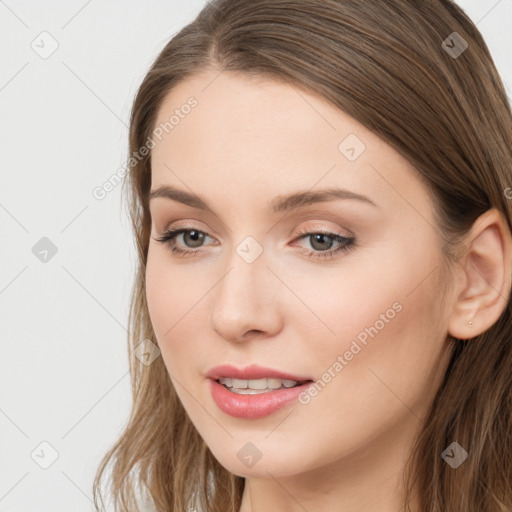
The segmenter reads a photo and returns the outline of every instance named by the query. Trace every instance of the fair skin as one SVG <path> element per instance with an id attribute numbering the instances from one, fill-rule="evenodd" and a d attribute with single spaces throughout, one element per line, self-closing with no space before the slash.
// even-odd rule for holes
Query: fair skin
<path id="1" fill-rule="evenodd" d="M 466 239 L 463 259 L 455 266 L 445 288 L 438 286 L 448 263 L 441 252 L 441 236 L 434 228 L 432 201 L 412 165 L 384 141 L 320 97 L 284 83 L 213 70 L 183 81 L 166 96 L 155 125 L 164 122 L 193 95 L 199 104 L 152 149 L 152 191 L 166 184 L 201 197 L 213 211 L 204 211 L 161 196 L 150 201 L 152 224 L 146 275 L 146 289 L 149 312 L 161 353 L 181 402 L 198 431 L 218 461 L 231 472 L 247 478 L 240 512 L 366 511 L 399 512 L 403 505 L 402 473 L 414 439 L 424 423 L 447 366 L 452 346 L 446 339 L 448 333 L 460 338 L 474 337 L 494 324 L 505 307 L 510 281 L 512 252 L 509 230 L 495 209 L 480 219 Z M 213 402 L 205 373 L 216 365 L 229 364 L 240 367 L 253 363 L 320 380 L 363 330 L 378 324 L 378 332 L 335 376 L 307 405 L 296 402 L 262 419 L 242 419 L 227 415 Z M 286 213 L 272 213 L 271 200 L 298 191 L 314 191 L 337 186 L 368 197 L 375 205 L 358 199 L 336 200 L 309 205 Z M 169 245 L 154 240 L 178 225 L 205 233 L 202 244 L 188 233 L 177 235 L 174 245 L 195 255 L 173 254 Z M 327 259 L 314 256 L 340 246 L 334 237 L 316 241 L 298 232 L 318 233 L 318 229 L 355 239 L 355 244 Z M 337 147 L 351 133 L 367 146 L 359 157 L 351 162 Z M 264 250 L 252 263 L 247 263 L 235 249 L 250 235 Z M 238 451 L 249 441 L 261 452 L 261 459 L 250 468 L 237 457 Z M 391 309 L 386 322 L 376 322 Z M 419 512 L 414 499 L 410 509 Z"/>

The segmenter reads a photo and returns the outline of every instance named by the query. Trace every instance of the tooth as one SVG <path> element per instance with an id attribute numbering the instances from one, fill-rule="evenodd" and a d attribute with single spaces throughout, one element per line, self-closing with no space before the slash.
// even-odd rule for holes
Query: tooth
<path id="1" fill-rule="evenodd" d="M 290 388 L 295 386 L 300 383 L 294 380 L 273 378 L 251 379 L 241 379 L 222 377 L 218 379 L 220 383 L 236 391 L 241 390 L 253 390 L 257 391 L 270 390 L 276 390 L 282 388 Z M 249 391 L 245 394 L 251 394 Z"/>
<path id="2" fill-rule="evenodd" d="M 281 379 L 273 378 L 268 378 L 267 380 L 267 384 L 269 389 L 278 389 L 281 387 L 282 383 Z"/>
<path id="3" fill-rule="evenodd" d="M 239 379 L 233 378 L 232 381 L 232 387 L 242 389 L 246 389 L 248 386 L 248 381 L 244 379 Z"/>
<path id="4" fill-rule="evenodd" d="M 251 389 L 258 390 L 268 389 L 267 388 L 267 379 L 265 378 L 261 378 L 263 379 L 259 379 L 249 380 L 247 382 L 247 387 Z"/>

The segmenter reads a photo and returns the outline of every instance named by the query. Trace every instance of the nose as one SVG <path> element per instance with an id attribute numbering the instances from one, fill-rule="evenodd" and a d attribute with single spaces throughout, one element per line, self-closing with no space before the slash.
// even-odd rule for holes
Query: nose
<path id="1" fill-rule="evenodd" d="M 214 330 L 227 341 L 234 342 L 246 341 L 255 337 L 271 337 L 278 333 L 282 326 L 282 311 L 280 307 L 280 296 L 284 293 L 282 284 L 267 266 L 264 257 L 260 256 L 256 261 L 250 263 L 234 258 L 230 260 L 231 266 L 215 288 L 211 316 L 211 323 Z"/>

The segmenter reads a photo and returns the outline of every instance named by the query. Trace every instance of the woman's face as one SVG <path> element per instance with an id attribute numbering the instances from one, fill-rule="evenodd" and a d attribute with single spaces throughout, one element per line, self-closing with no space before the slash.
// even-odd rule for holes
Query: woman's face
<path id="1" fill-rule="evenodd" d="M 381 458 L 388 465 L 402 465 L 409 442 L 422 422 L 447 366 L 449 349 L 446 337 L 450 297 L 441 297 L 439 279 L 443 264 L 440 237 L 435 228 L 431 199 L 411 164 L 381 139 L 323 99 L 290 85 L 226 72 L 213 71 L 184 81 L 170 92 L 158 114 L 152 155 L 152 191 L 162 191 L 150 200 L 152 223 L 146 277 L 148 308 L 163 360 L 183 405 L 196 428 L 219 462 L 234 474 L 250 477 L 290 477 L 330 466 L 330 474 L 371 466 Z M 250 393 L 240 381 L 223 381 L 243 388 L 230 391 L 213 379 L 238 375 L 230 370 L 213 370 L 220 365 L 230 365 L 242 371 L 252 364 L 267 368 L 249 387 L 283 387 L 287 389 Z M 288 381 L 259 379 L 280 372 L 306 382 L 296 391 Z M 188 229 L 165 243 L 156 240 L 172 229 Z M 182 192 L 182 201 L 166 197 L 163 186 Z M 312 194 L 312 201 L 284 199 L 298 193 Z M 199 199 L 186 205 L 188 196 L 196 196 L 209 208 L 200 207 Z M 344 189 L 338 196 L 325 193 L 328 189 Z"/>

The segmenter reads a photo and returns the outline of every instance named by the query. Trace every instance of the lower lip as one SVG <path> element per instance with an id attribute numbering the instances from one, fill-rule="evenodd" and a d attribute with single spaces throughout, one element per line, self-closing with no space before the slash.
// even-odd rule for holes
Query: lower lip
<path id="1" fill-rule="evenodd" d="M 297 387 L 269 391 L 264 393 L 256 394 L 239 394 L 230 391 L 215 380 L 209 378 L 210 384 L 210 389 L 213 399 L 219 408 L 225 413 L 234 417 L 248 419 L 255 419 L 264 417 L 273 413 L 292 402 L 297 401 L 298 396 L 310 386 L 313 382 L 307 382 Z"/>

